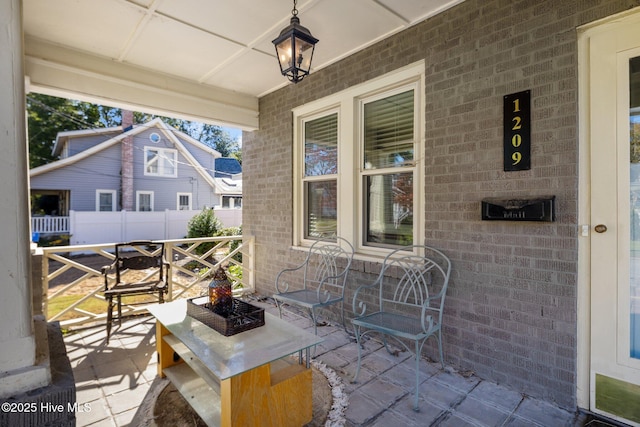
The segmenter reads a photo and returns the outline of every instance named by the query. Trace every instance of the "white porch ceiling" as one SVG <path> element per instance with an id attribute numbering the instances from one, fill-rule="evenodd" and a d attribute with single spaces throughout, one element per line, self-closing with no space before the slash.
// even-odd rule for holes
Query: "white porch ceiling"
<path id="1" fill-rule="evenodd" d="M 23 0 L 25 47 L 25 70 L 31 90 L 152 112 L 249 129 L 257 128 L 257 99 L 289 83 L 280 73 L 272 41 L 289 22 L 294 1 L 286 0 Z M 312 73 L 351 54 L 463 1 L 459 0 L 299 0 L 297 7 L 301 23 L 319 40 L 314 54 Z"/>

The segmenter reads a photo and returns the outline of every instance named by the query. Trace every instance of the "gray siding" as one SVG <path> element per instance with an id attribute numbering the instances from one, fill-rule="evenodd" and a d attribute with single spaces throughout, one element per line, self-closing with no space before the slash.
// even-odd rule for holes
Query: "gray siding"
<path id="1" fill-rule="evenodd" d="M 206 168 L 208 173 L 213 177 L 214 173 L 215 165 L 215 157 L 208 151 L 202 148 L 188 142 L 181 140 L 184 146 L 195 159 L 205 168 Z"/>
<path id="2" fill-rule="evenodd" d="M 68 151 L 68 157 L 72 156 L 102 143 L 118 135 L 118 132 L 106 134 L 102 133 L 94 135 L 91 135 L 73 138 L 67 141 Z"/>
<path id="3" fill-rule="evenodd" d="M 93 156 L 64 167 L 31 178 L 30 186 L 32 190 L 70 190 L 70 209 L 80 211 L 94 211 L 96 204 L 96 189 L 117 190 L 119 195 L 120 181 L 120 145 L 115 145 Z"/>
<path id="4" fill-rule="evenodd" d="M 470 0 L 315 73 L 299 83 L 260 98 L 260 129 L 243 135 L 244 202 L 243 209 L 244 232 L 256 238 L 256 286 L 259 293 L 273 294 L 276 273 L 295 261 L 292 249 L 292 109 L 422 59 L 426 62 L 425 242 L 446 252 L 453 260 L 453 273 L 445 314 L 444 342 L 446 363 L 537 397 L 552 400 L 568 408 L 576 408 L 577 207 L 578 165 L 577 114 L 577 26 L 640 5 L 638 0 L 576 1 L 530 1 Z M 502 96 L 531 89 L 532 125 L 532 168 L 528 171 L 504 173 L 502 162 Z M 481 222 L 480 203 L 484 197 L 525 196 L 549 194 L 557 195 L 558 217 L 554 223 Z M 377 268 L 374 262 L 355 262 L 351 282 L 370 279 Z M 425 352 L 435 354 L 431 342 Z"/>
<path id="5" fill-rule="evenodd" d="M 205 207 L 212 207 L 220 204 L 219 197 L 215 194 L 213 189 L 179 151 L 177 177 L 144 176 L 144 146 L 152 147 L 176 149 L 172 142 L 157 128 L 146 129 L 133 136 L 134 188 L 134 196 L 136 191 L 153 191 L 154 211 L 177 209 L 177 193 L 192 193 L 192 209 L 196 210 Z M 116 190 L 118 202 L 117 210 L 121 209 L 120 201 L 121 189 L 121 144 L 116 144 L 91 156 L 64 167 L 53 170 L 31 178 L 31 189 L 35 191 L 40 190 L 70 190 L 70 209 L 78 211 L 94 211 L 96 203 L 96 189 Z M 78 143 L 74 139 L 73 146 L 89 148 L 106 140 L 102 136 L 93 138 L 82 137 Z M 194 149 L 205 164 L 213 165 L 213 156 L 203 150 Z M 149 135 L 154 132 L 160 134 L 162 138 L 158 143 L 150 142 Z"/>
<path id="6" fill-rule="evenodd" d="M 204 179 L 179 151 L 178 154 L 178 168 L 177 177 L 144 176 L 144 147 L 150 147 L 176 149 L 173 143 L 163 134 L 159 132 L 154 128 L 140 133 L 134 137 L 134 192 L 139 191 L 154 191 L 154 211 L 169 209 L 174 211 L 177 207 L 177 192 L 184 192 L 192 193 L 192 209 L 200 209 L 206 206 L 210 207 L 218 204 L 218 198 L 209 185 Z M 160 133 L 162 139 L 157 143 L 152 143 L 149 139 L 149 135 L 154 132 Z"/>

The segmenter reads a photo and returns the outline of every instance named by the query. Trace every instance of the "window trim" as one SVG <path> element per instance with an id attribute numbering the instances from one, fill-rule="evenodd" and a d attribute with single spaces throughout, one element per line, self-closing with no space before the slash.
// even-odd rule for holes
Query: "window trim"
<path id="1" fill-rule="evenodd" d="M 185 210 L 192 210 L 192 201 L 193 197 L 191 192 L 178 192 L 176 195 L 176 208 L 177 210 L 181 210 L 180 199 L 181 196 L 187 196 L 189 200 L 188 204 L 188 208 Z M 184 210 L 186 209 L 181 209 Z"/>
<path id="2" fill-rule="evenodd" d="M 174 178 L 178 176 L 178 152 L 176 149 L 148 146 L 144 146 L 144 152 L 143 171 L 145 176 L 163 177 L 170 178 Z M 174 168 L 173 174 L 164 173 L 164 168 L 163 163 L 158 163 L 158 173 L 153 173 L 148 171 L 148 151 L 157 151 L 159 158 L 172 158 L 172 160 L 166 160 L 174 163 Z M 170 156 L 166 154 L 170 152 Z"/>
<path id="3" fill-rule="evenodd" d="M 117 201 L 117 190 L 101 189 L 96 189 L 95 210 L 97 212 L 114 212 L 118 209 L 116 209 Z M 112 209 L 109 211 L 101 211 L 100 208 L 100 195 L 102 194 L 111 194 L 112 196 Z"/>
<path id="4" fill-rule="evenodd" d="M 136 191 L 136 211 L 139 212 L 154 212 L 154 191 L 153 191 L 140 190 Z M 150 211 L 140 211 L 140 196 L 143 195 L 150 195 Z"/>
<path id="5" fill-rule="evenodd" d="M 337 134 L 338 147 L 340 144 L 340 139 L 341 117 L 339 108 L 337 107 L 327 109 L 308 116 L 301 117 L 299 124 L 300 128 L 300 134 L 298 140 L 301 144 L 300 148 L 301 162 L 301 176 L 300 180 L 302 205 L 300 206 L 301 224 L 301 237 L 307 244 L 311 244 L 315 241 L 306 237 L 308 234 L 307 219 L 305 215 L 309 200 L 305 189 L 308 183 L 317 182 L 335 182 L 338 189 L 340 185 L 339 174 L 340 170 L 339 157 L 336 166 L 337 173 L 321 175 L 305 175 L 306 163 L 306 148 L 304 143 L 305 137 L 305 124 L 312 121 L 335 114 L 337 115 Z M 336 206 L 338 204 L 338 200 L 336 200 Z M 338 205 L 335 209 L 338 211 Z M 337 229 L 335 233 L 339 233 Z"/>
<path id="6" fill-rule="evenodd" d="M 358 214 L 360 230 L 359 244 L 368 248 L 377 248 L 385 250 L 395 250 L 401 246 L 396 245 L 373 243 L 365 244 L 367 232 L 366 228 L 365 211 L 368 206 L 365 178 L 369 176 L 377 176 L 413 172 L 413 190 L 414 210 L 419 210 L 418 215 L 414 212 L 413 237 L 414 246 L 424 243 L 424 169 L 423 162 L 419 162 L 423 155 L 424 135 L 421 131 L 424 127 L 424 110 L 421 104 L 424 97 L 420 91 L 424 85 L 418 80 L 397 84 L 399 85 L 359 96 L 357 100 L 357 107 L 359 122 L 357 129 L 358 133 L 358 187 L 360 191 L 358 195 L 360 202 L 358 206 Z M 389 166 L 378 169 L 364 169 L 365 152 L 364 147 L 364 108 L 367 103 L 390 97 L 412 89 L 414 93 L 414 115 L 419 119 L 414 121 L 414 134 L 413 159 L 409 162 L 411 166 L 394 167 Z M 418 167 L 419 163 L 423 167 Z"/>
<path id="7" fill-rule="evenodd" d="M 337 197 L 337 210 L 338 214 L 337 235 L 351 241 L 357 254 L 364 257 L 383 257 L 399 246 L 387 247 L 364 245 L 364 204 L 363 171 L 362 162 L 364 157 L 362 128 L 364 121 L 360 108 L 362 100 L 369 100 L 376 96 L 384 97 L 413 87 L 415 96 L 415 135 L 414 156 L 412 168 L 414 175 L 414 220 L 413 245 L 423 245 L 425 238 L 425 182 L 424 163 L 425 125 L 425 62 L 422 60 L 384 75 L 380 77 L 293 109 L 293 247 L 308 247 L 315 241 L 305 238 L 304 199 L 304 122 L 338 111 L 338 172 L 336 180 L 339 189 Z"/>

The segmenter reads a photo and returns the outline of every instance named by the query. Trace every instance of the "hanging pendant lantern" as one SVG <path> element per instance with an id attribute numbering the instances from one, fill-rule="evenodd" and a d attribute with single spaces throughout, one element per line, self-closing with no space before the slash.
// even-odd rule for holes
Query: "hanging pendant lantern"
<path id="1" fill-rule="evenodd" d="M 300 21 L 297 16 L 298 12 L 296 8 L 297 0 L 294 0 L 294 5 L 290 25 L 283 29 L 278 37 L 273 41 L 282 74 L 288 78 L 292 83 L 297 83 L 310 73 L 311 63 L 315 45 L 319 40 L 313 37 L 308 29 L 300 25 Z"/>

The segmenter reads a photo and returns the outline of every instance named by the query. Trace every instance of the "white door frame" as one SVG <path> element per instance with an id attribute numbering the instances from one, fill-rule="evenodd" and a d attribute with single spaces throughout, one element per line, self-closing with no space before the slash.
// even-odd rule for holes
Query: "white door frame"
<path id="1" fill-rule="evenodd" d="M 591 171 L 590 97 L 589 56 L 590 40 L 594 35 L 610 31 L 622 25 L 640 25 L 640 11 L 636 9 L 611 16 L 578 28 L 578 66 L 579 158 L 578 223 L 578 266 L 577 313 L 577 350 L 576 395 L 578 407 L 590 409 L 590 398 L 591 380 L 590 376 L 591 356 L 591 262 L 590 255 L 591 251 L 590 238 L 594 226 L 591 222 L 591 189 L 590 185 Z"/>

